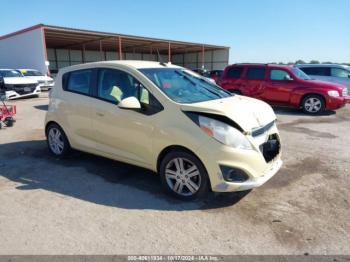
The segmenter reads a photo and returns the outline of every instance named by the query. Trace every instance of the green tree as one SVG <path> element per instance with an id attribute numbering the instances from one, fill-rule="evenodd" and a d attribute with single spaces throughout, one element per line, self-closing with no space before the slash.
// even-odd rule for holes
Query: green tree
<path id="1" fill-rule="evenodd" d="M 319 64 L 321 63 L 317 60 L 312 60 L 308 63 L 313 64 Z"/>
<path id="2" fill-rule="evenodd" d="M 295 64 L 305 64 L 305 61 L 304 61 L 300 59 L 296 61 Z"/>

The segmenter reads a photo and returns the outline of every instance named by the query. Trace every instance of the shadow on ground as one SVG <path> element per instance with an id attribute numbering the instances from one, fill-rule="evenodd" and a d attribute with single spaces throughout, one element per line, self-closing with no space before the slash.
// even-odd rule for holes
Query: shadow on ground
<path id="1" fill-rule="evenodd" d="M 315 115 L 311 115 L 304 113 L 301 109 L 285 107 L 275 106 L 273 106 L 273 108 L 274 112 L 278 115 L 287 115 L 304 116 L 313 116 L 317 117 L 322 116 L 328 116 L 336 114 L 336 111 L 326 111 L 321 114 Z"/>
<path id="2" fill-rule="evenodd" d="M 250 192 L 243 192 L 219 194 L 210 193 L 206 199 L 190 202 L 184 202 L 176 199 L 164 193 L 157 175 L 151 171 L 115 161 L 79 152 L 73 152 L 68 159 L 60 160 L 53 157 L 48 152 L 45 140 L 19 142 L 0 145 L 0 175 L 10 180 L 20 184 L 15 187 L 19 190 L 30 190 L 43 189 L 97 204 L 128 209 L 146 209 L 174 211 L 208 209 L 213 209 L 231 206 L 237 203 Z"/>
<path id="3" fill-rule="evenodd" d="M 33 107 L 37 109 L 40 110 L 47 111 L 48 109 L 48 105 L 37 105 Z"/>

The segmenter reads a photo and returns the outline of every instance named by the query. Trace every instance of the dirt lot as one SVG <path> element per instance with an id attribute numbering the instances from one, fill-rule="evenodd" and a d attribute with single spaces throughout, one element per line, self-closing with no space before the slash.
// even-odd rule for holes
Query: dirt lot
<path id="1" fill-rule="evenodd" d="M 16 101 L 18 108 L 17 122 L 13 128 L 0 130 L 0 254 L 191 254 L 339 254 L 350 254 L 350 135 L 350 105 L 336 112 L 319 117 L 306 116 L 296 110 L 276 109 L 279 127 L 283 141 L 283 169 L 265 185 L 248 193 L 213 194 L 205 201 L 185 203 L 170 198 L 162 192 L 158 178 L 149 171 L 94 156 L 76 152 L 67 160 L 57 160 L 48 154 L 43 132 L 44 116 L 48 105 L 47 93 L 40 98 Z"/>

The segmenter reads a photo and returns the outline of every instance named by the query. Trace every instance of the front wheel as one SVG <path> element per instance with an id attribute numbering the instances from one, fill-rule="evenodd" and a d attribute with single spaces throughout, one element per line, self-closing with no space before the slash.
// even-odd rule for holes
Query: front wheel
<path id="1" fill-rule="evenodd" d="M 60 126 L 54 123 L 53 123 L 48 126 L 46 131 L 47 141 L 48 147 L 50 151 L 54 156 L 62 158 L 68 155 L 68 154 L 70 150 L 70 145 L 68 140 L 64 132 Z"/>
<path id="2" fill-rule="evenodd" d="M 302 101 L 301 105 L 304 112 L 308 114 L 319 114 L 324 112 L 325 110 L 325 102 L 323 98 L 321 96 L 317 95 L 307 95 Z"/>
<path id="3" fill-rule="evenodd" d="M 160 167 L 160 174 L 162 183 L 167 192 L 168 192 L 174 196 L 183 200 L 191 200 L 205 196 L 209 190 L 209 181 L 207 173 L 204 166 L 198 158 L 192 154 L 184 151 L 172 151 L 165 156 L 162 161 Z"/>

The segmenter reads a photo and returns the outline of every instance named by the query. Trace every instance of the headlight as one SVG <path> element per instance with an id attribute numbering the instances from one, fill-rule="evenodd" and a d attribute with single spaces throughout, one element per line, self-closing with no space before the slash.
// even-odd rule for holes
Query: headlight
<path id="1" fill-rule="evenodd" d="M 335 97 L 339 97 L 339 92 L 334 90 L 329 91 L 327 92 L 329 96 Z"/>
<path id="2" fill-rule="evenodd" d="M 224 144 L 239 149 L 253 149 L 252 146 L 245 136 L 238 130 L 235 128 L 220 121 L 211 118 L 200 116 L 198 118 L 199 125 L 202 130 L 211 137 Z"/>

